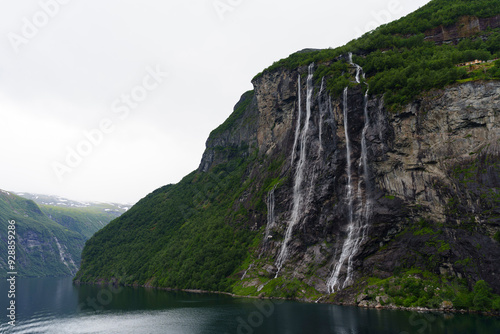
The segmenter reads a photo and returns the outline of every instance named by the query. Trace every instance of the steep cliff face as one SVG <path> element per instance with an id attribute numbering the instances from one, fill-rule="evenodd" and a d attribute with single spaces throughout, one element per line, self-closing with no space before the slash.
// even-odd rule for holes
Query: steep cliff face
<path id="1" fill-rule="evenodd" d="M 478 82 L 453 86 L 444 90 L 431 93 L 406 107 L 401 113 L 387 115 L 388 126 L 395 135 L 388 143 L 388 150 L 384 158 L 373 162 L 377 188 L 384 192 L 386 199 L 403 201 L 394 205 L 401 207 L 400 213 L 406 211 L 395 227 L 385 224 L 383 229 L 376 228 L 373 235 L 380 240 L 380 248 L 364 259 L 363 270 L 377 270 L 379 275 L 387 275 L 403 267 L 415 267 L 426 268 L 445 277 L 465 277 L 473 282 L 482 279 L 488 281 L 498 293 L 500 287 L 496 259 L 500 254 L 499 243 L 492 239 L 499 229 L 499 177 L 500 173 L 499 156 L 500 133 L 499 124 L 500 98 L 500 84 L 496 82 Z M 434 228 L 424 233 L 425 225 Z M 463 260 L 473 263 L 464 265 Z"/>
<path id="2" fill-rule="evenodd" d="M 199 171 L 204 172 L 208 171 L 212 165 L 227 161 L 234 157 L 234 151 L 239 149 L 241 145 L 251 146 L 255 144 L 257 125 L 254 121 L 256 119 L 258 110 L 256 104 L 253 91 L 249 91 L 242 95 L 240 101 L 236 104 L 232 115 L 220 126 L 211 133 L 206 143 L 206 149 L 199 167 Z M 243 155 L 246 157 L 249 155 Z"/>
<path id="3" fill-rule="evenodd" d="M 345 90 L 343 96 L 334 98 L 327 94 L 322 78 L 314 77 L 315 66 L 294 71 L 283 69 L 265 73 L 253 82 L 255 90 L 248 108 L 252 120 L 243 117 L 239 124 L 254 124 L 253 128 L 237 126 L 231 131 L 242 134 L 237 140 L 258 147 L 263 163 L 253 165 L 248 172 L 257 189 L 263 190 L 268 214 L 254 214 L 247 223 L 262 234 L 262 242 L 252 255 L 245 270 L 241 272 L 243 288 L 255 287 L 260 292 L 272 280 L 298 280 L 321 294 L 337 292 L 357 284 L 365 277 L 385 278 L 410 268 L 421 268 L 446 278 L 466 278 L 471 286 L 476 280 L 485 279 L 498 294 L 500 287 L 496 262 L 500 255 L 500 244 L 492 238 L 500 229 L 500 151 L 500 82 L 471 82 L 428 93 L 396 113 L 388 113 L 381 98 L 365 95 L 366 87 L 362 83 Z M 199 170 L 206 171 L 226 159 L 208 146 Z M 252 195 L 244 194 L 236 203 L 250 209 Z M 209 138 L 209 143 L 228 143 L 227 134 Z M 352 82 L 359 81 L 360 68 L 351 64 Z M 347 301 L 353 301 L 354 296 L 346 295 Z"/>

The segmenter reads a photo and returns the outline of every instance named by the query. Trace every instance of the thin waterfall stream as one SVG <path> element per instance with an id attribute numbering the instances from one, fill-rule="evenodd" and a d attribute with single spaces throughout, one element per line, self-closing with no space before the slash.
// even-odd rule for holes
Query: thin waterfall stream
<path id="1" fill-rule="evenodd" d="M 299 104 L 298 109 L 299 117 L 297 121 L 297 127 L 294 145 L 294 149 L 292 153 L 292 164 L 295 153 L 295 147 L 297 144 L 299 131 L 300 133 L 300 141 L 299 160 L 296 168 L 293 191 L 293 204 L 291 217 L 287 227 L 285 235 L 280 252 L 276 261 L 277 272 L 275 277 L 278 277 L 280 271 L 288 256 L 288 244 L 291 238 L 294 226 L 299 222 L 301 209 L 303 200 L 303 192 L 302 185 L 304 178 L 304 173 L 307 162 L 306 156 L 307 140 L 307 135 L 309 131 L 309 123 L 311 115 L 313 88 L 313 70 L 314 64 L 310 64 L 308 70 L 308 74 L 306 86 L 307 91 L 306 106 L 306 116 L 303 128 L 300 132 L 301 103 L 300 84 L 301 83 L 299 74 L 299 85 L 298 90 Z"/>
<path id="2" fill-rule="evenodd" d="M 349 110 L 348 99 L 348 87 L 344 88 L 343 103 L 343 109 L 346 149 L 347 192 L 346 196 L 347 204 L 347 216 L 348 220 L 347 233 L 347 237 L 344 241 L 340 257 L 335 265 L 330 278 L 327 283 L 328 289 L 332 293 L 349 285 L 352 284 L 354 268 L 353 260 L 365 238 L 369 221 L 371 204 L 370 195 L 370 185 L 366 136 L 369 127 L 368 108 L 368 90 L 365 94 L 364 99 L 364 125 L 361 136 L 361 147 L 360 168 L 363 178 L 359 177 L 356 194 L 354 194 L 352 167 L 353 162 L 351 142 L 350 140 L 348 114 Z M 356 83 L 361 83 L 360 77 L 364 75 L 362 67 L 352 62 L 352 54 L 349 52 L 349 63 L 356 68 Z M 344 266 L 346 271 L 344 281 L 341 284 L 341 273 Z M 364 192 L 362 185 L 362 179 L 364 182 Z M 356 203 L 354 200 L 355 196 L 357 199 Z"/>
<path id="3" fill-rule="evenodd" d="M 273 228 L 275 224 L 275 216 L 274 212 L 275 204 L 275 199 L 274 192 L 276 188 L 276 184 L 269 192 L 268 194 L 267 201 L 267 207 L 268 211 L 267 218 L 267 222 L 265 236 L 265 241 L 266 241 L 270 238 L 271 238 L 270 232 L 271 228 Z"/>
<path id="4" fill-rule="evenodd" d="M 361 136 L 361 151 L 359 159 L 359 168 L 353 167 L 357 157 L 354 157 L 349 124 L 349 88 L 345 87 L 343 94 L 343 118 L 346 148 L 346 170 L 347 179 L 345 200 L 347 221 L 347 236 L 343 242 L 339 257 L 335 264 L 327 284 L 329 291 L 333 292 L 352 284 L 354 268 L 354 259 L 366 237 L 371 208 L 367 141 L 366 137 L 370 125 L 368 113 L 368 90 L 364 95 L 364 124 Z M 275 276 L 277 278 L 289 255 L 289 246 L 295 226 L 301 221 L 304 204 L 309 199 L 308 193 L 312 192 L 313 180 L 305 182 L 305 173 L 308 163 L 307 159 L 308 137 L 310 126 L 313 92 L 313 72 L 314 64 L 309 65 L 306 86 L 305 118 L 303 114 L 302 87 L 301 77 L 299 74 L 297 94 L 298 100 L 296 127 L 291 158 L 291 166 L 295 166 L 292 203 L 292 209 L 281 246 L 275 264 L 277 270 Z M 267 199 L 268 215 L 265 235 L 266 241 L 270 236 L 270 230 L 275 225 L 274 210 L 274 187 L 269 193 Z M 319 145 L 317 154 L 319 158 L 322 150 L 322 129 L 323 115 L 326 111 L 321 100 L 325 87 L 322 79 L 318 95 L 318 100 L 320 112 L 319 119 Z M 365 77 L 362 67 L 352 62 L 352 54 L 349 54 L 348 63 L 356 69 L 355 79 L 357 84 L 361 84 L 361 79 Z M 330 103 L 327 107 L 332 114 Z"/>

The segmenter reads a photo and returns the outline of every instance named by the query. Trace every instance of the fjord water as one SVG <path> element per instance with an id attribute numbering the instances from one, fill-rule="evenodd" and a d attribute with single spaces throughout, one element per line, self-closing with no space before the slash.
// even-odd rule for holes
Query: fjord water
<path id="1" fill-rule="evenodd" d="M 140 288 L 121 288 L 117 289 L 93 286 L 74 286 L 70 278 L 46 278 L 42 279 L 18 279 L 16 293 L 17 316 L 15 328 L 6 324 L 6 314 L 7 284 L 3 279 L 0 286 L 3 313 L 0 328 L 0 333 L 43 333 L 58 334 L 169 333 L 177 334 L 206 333 L 347 333 L 351 334 L 374 333 L 498 333 L 500 322 L 498 318 L 458 314 L 450 315 L 383 310 L 376 310 L 320 304 L 247 299 L 214 294 L 195 294 Z"/>

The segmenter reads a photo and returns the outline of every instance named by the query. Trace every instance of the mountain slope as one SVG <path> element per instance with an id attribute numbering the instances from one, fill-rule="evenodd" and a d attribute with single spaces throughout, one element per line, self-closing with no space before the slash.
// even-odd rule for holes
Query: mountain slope
<path id="1" fill-rule="evenodd" d="M 82 235 L 85 239 L 89 239 L 93 234 L 106 225 L 112 220 L 118 217 L 127 210 L 129 206 L 120 204 L 112 203 L 82 202 L 74 201 L 56 196 L 25 193 L 16 193 L 21 197 L 33 200 L 40 208 L 44 214 L 52 220 L 65 227 Z"/>
<path id="2" fill-rule="evenodd" d="M 80 281 L 93 280 L 95 273 L 99 273 L 99 279 L 109 280 L 124 275 L 128 276 L 129 283 L 134 282 L 157 286 L 173 286 L 183 288 L 193 287 L 216 290 L 227 290 L 232 282 L 228 277 L 245 257 L 256 233 L 247 229 L 241 220 L 246 217 L 247 212 L 232 212 L 233 203 L 243 190 L 252 186 L 250 180 L 244 184 L 242 189 L 234 194 L 234 190 L 242 187 L 241 182 L 250 163 L 256 160 L 256 154 L 251 152 L 246 144 L 241 147 L 220 148 L 218 154 L 228 157 L 231 161 L 206 173 L 194 172 L 184 178 L 179 184 L 166 186 L 147 196 L 119 218 L 93 236 L 88 242 L 82 254 L 85 263 L 79 274 Z M 256 111 L 250 107 L 236 122 Z"/>
<path id="3" fill-rule="evenodd" d="M 82 267 L 75 279 L 84 282 L 121 279 L 123 283 L 169 287 L 233 291 L 237 294 L 300 298 L 374 306 L 381 302 L 396 305 L 488 309 L 500 307 L 499 299 L 484 305 L 474 301 L 479 289 L 484 283 L 500 294 L 499 272 L 496 262 L 500 255 L 500 178 L 500 82 L 500 63 L 491 61 L 475 65 L 455 66 L 477 58 L 486 61 L 498 58 L 500 30 L 493 19 L 460 37 L 445 41 L 431 38 L 435 27 L 442 26 L 452 31 L 464 17 L 488 18 L 483 8 L 500 8 L 500 1 L 434 1 L 405 18 L 384 26 L 338 49 L 299 52 L 274 64 L 253 79 L 254 90 L 244 94 L 227 121 L 211 133 L 199 168 L 177 184 L 158 189 L 89 240 L 82 254 Z M 428 23 L 421 26 L 417 19 L 430 11 L 437 13 Z"/>
<path id="4" fill-rule="evenodd" d="M 112 220 L 128 209 L 121 205 L 115 204 L 83 203 L 52 196 L 20 193 L 23 197 L 1 190 L 0 197 L 0 217 L 2 224 L 0 235 L 5 252 L 0 255 L 0 275 L 6 275 L 7 233 L 8 221 L 16 220 L 16 227 L 17 245 L 16 250 L 18 270 L 18 276 L 40 277 L 45 276 L 70 276 L 75 274 L 80 264 L 81 254 L 85 241 Z"/>
<path id="5" fill-rule="evenodd" d="M 66 276 L 74 274 L 79 266 L 80 252 L 84 245 L 85 240 L 80 234 L 69 230 L 49 219 L 34 202 L 4 191 L 0 191 L 0 238 L 2 242 L 0 258 L 0 275 L 5 276 L 8 271 L 7 266 L 7 228 L 10 220 L 16 220 L 16 268 L 19 276 Z"/>

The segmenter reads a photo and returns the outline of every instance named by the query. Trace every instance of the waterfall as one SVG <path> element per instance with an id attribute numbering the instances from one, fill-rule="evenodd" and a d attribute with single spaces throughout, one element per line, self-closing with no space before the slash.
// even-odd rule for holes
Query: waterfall
<path id="1" fill-rule="evenodd" d="M 295 139 L 296 141 L 300 132 L 300 144 L 299 161 L 296 168 L 293 192 L 293 204 L 291 217 L 289 221 L 281 249 L 276 262 L 277 271 L 275 277 L 277 277 L 282 267 L 288 256 L 288 244 L 291 238 L 294 226 L 299 222 L 301 209 L 303 200 L 303 193 L 302 186 L 306 164 L 306 153 L 307 135 L 309 131 L 309 124 L 311 112 L 313 89 L 313 68 L 314 64 L 310 64 L 308 69 L 307 86 L 306 111 L 306 117 L 303 129 L 300 131 L 301 103 L 300 96 L 300 75 L 299 78 L 299 116 Z M 292 162 L 295 153 L 295 149 L 292 153 Z M 296 142 L 294 142 L 294 149 L 296 145 Z"/>
<path id="2" fill-rule="evenodd" d="M 329 95 L 328 102 L 328 111 L 330 115 L 330 120 L 331 128 L 333 136 L 334 144 L 333 142 L 335 151 L 337 147 L 336 136 L 337 130 L 335 116 L 333 111 L 332 100 L 330 96 Z"/>
<path id="3" fill-rule="evenodd" d="M 321 83 L 320 92 L 319 90 L 318 98 L 320 115 L 319 126 L 319 140 L 318 155 L 318 159 L 321 155 L 321 153 L 323 149 L 322 144 L 322 132 L 323 116 L 326 112 L 326 107 L 324 103 L 324 101 L 322 101 L 322 96 L 324 89 L 324 78 L 323 76 Z"/>
<path id="4" fill-rule="evenodd" d="M 355 79 L 357 83 L 360 83 L 360 75 L 363 71 L 362 72 L 362 67 L 357 64 L 353 63 L 352 57 L 352 53 L 350 51 L 349 53 L 349 57 L 348 61 L 350 65 L 354 66 L 356 69 L 356 75 Z"/>
<path id="5" fill-rule="evenodd" d="M 346 168 L 348 179 L 347 189 L 348 209 L 348 219 L 349 225 L 352 225 L 353 217 L 353 209 L 352 178 L 351 145 L 349 137 L 348 126 L 348 88 L 346 87 L 343 94 L 343 109 L 344 125 L 346 145 L 346 150 L 347 170 Z"/>
<path id="6" fill-rule="evenodd" d="M 368 90 L 364 97 L 364 126 L 362 131 L 361 140 L 360 172 L 357 173 L 364 176 L 358 178 L 357 194 L 353 193 L 351 144 L 348 129 L 348 88 L 346 87 L 344 91 L 343 102 L 343 111 L 346 146 L 346 156 L 347 164 L 346 171 L 348 179 L 347 190 L 348 234 L 344 242 L 339 260 L 336 262 L 330 278 L 327 283 L 330 292 L 333 293 L 337 289 L 344 288 L 352 283 L 353 267 L 353 260 L 364 240 L 365 240 L 372 203 L 370 198 L 371 188 L 369 176 L 367 145 L 366 137 L 369 126 L 368 107 Z M 356 82 L 360 84 L 360 77 L 363 72 L 362 68 L 358 65 L 352 62 L 352 54 L 349 52 L 349 63 L 356 67 Z M 342 285 L 340 281 L 340 273 L 347 260 L 346 275 Z M 357 198 L 356 208 L 354 208 L 354 200 L 355 194 Z M 362 179 L 364 182 L 364 197 L 363 194 Z"/>
<path id="7" fill-rule="evenodd" d="M 248 268 L 246 270 L 242 276 L 241 281 L 244 280 L 244 279 L 246 276 L 249 270 L 251 270 L 254 264 L 252 264 L 254 263 L 250 264 Z"/>
<path id="8" fill-rule="evenodd" d="M 369 172 L 368 165 L 367 140 L 366 138 L 368 129 L 370 125 L 370 121 L 368 113 L 368 102 L 369 96 L 367 91 L 364 98 L 364 118 L 365 124 L 362 132 L 361 149 L 361 162 L 363 173 L 363 177 L 365 188 L 364 216 L 365 220 L 368 220 L 372 203 L 370 199 L 371 192 L 371 188 Z"/>
<path id="9" fill-rule="evenodd" d="M 365 124 L 362 131 L 361 144 L 360 172 L 358 174 L 364 176 L 358 179 L 358 191 L 357 196 L 358 200 L 357 219 L 356 229 L 357 229 L 356 239 L 354 240 L 353 251 L 348 258 L 346 280 L 345 278 L 344 287 L 352 281 L 353 267 L 353 258 L 362 243 L 366 239 L 367 226 L 370 216 L 372 204 L 370 197 L 371 189 L 368 166 L 368 160 L 366 136 L 369 127 L 368 108 L 368 92 L 366 92 L 364 99 L 364 116 Z M 364 182 L 364 197 L 363 194 L 362 182 Z"/>
<path id="10" fill-rule="evenodd" d="M 268 211 L 267 216 L 267 224 L 265 234 L 265 242 L 269 239 L 271 238 L 270 231 L 270 229 L 274 227 L 275 223 L 275 213 L 274 215 L 275 201 L 274 192 L 276 188 L 276 184 L 268 193 L 267 202 L 266 201 Z"/>
<path id="11" fill-rule="evenodd" d="M 353 225 L 353 209 L 352 178 L 351 148 L 348 129 L 348 88 L 346 87 L 343 94 L 343 112 L 346 148 L 346 157 L 347 165 L 346 170 L 348 179 L 347 186 L 347 192 L 346 199 L 347 197 L 348 221 L 348 236 L 343 245 L 340 257 L 335 266 L 331 277 L 327 284 L 329 288 L 330 292 L 334 292 L 335 287 L 339 284 L 339 278 L 340 272 L 345 261 L 353 251 L 355 227 Z"/>
<path id="12" fill-rule="evenodd" d="M 294 142 L 292 151 L 291 160 L 291 166 L 293 166 L 295 158 L 295 153 L 298 140 L 300 132 L 301 122 L 302 109 L 301 92 L 301 77 L 299 73 L 298 78 L 298 115 L 295 134 Z"/>
<path id="13" fill-rule="evenodd" d="M 379 134 L 379 139 L 383 146 L 384 142 L 383 132 L 384 116 L 382 110 L 383 110 L 382 106 L 379 105 L 377 115 L 378 115 L 377 120 L 378 125 L 377 126 Z"/>

